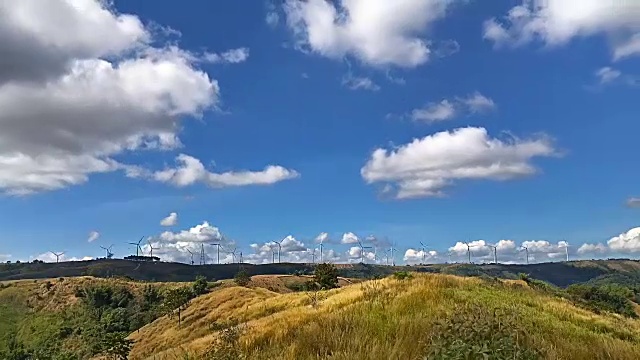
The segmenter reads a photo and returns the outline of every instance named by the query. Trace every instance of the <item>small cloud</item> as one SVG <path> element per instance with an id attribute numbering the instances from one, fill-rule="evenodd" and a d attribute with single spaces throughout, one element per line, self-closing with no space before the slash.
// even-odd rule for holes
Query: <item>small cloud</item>
<path id="1" fill-rule="evenodd" d="M 277 11 L 276 5 L 270 2 L 268 3 L 267 4 L 267 13 L 265 17 L 265 21 L 268 26 L 272 28 L 274 28 L 278 26 L 280 19 L 280 17 Z"/>
<path id="2" fill-rule="evenodd" d="M 235 64 L 243 62 L 247 60 L 249 56 L 249 49 L 245 47 L 241 47 L 243 48 L 232 49 L 219 54 L 217 53 L 206 53 L 202 56 L 202 60 L 211 63 L 215 64 L 222 63 Z"/>
<path id="3" fill-rule="evenodd" d="M 601 84 L 605 84 L 610 83 L 614 81 L 619 78 L 623 74 L 618 70 L 614 69 L 610 67 L 603 67 L 595 72 L 595 76 L 599 79 L 599 83 Z"/>
<path id="4" fill-rule="evenodd" d="M 309 75 L 305 72 L 304 71 L 301 75 L 302 78 L 307 79 L 309 78 Z"/>
<path id="5" fill-rule="evenodd" d="M 91 231 L 88 236 L 88 237 L 87 241 L 91 243 L 92 242 L 96 241 L 100 236 L 100 233 L 96 231 Z"/>
<path id="6" fill-rule="evenodd" d="M 318 243 L 324 243 L 328 238 L 328 233 L 324 232 L 322 233 L 321 233 L 315 238 L 315 242 Z"/>
<path id="7" fill-rule="evenodd" d="M 177 225 L 178 220 L 178 216 L 176 212 L 171 212 L 168 216 L 161 220 L 160 225 L 163 226 L 167 227 L 169 226 L 173 226 Z"/>
<path id="8" fill-rule="evenodd" d="M 342 244 L 354 244 L 359 242 L 359 240 L 358 236 L 351 232 L 348 232 L 343 234 L 341 241 Z"/>
<path id="9" fill-rule="evenodd" d="M 495 109 L 497 104 L 492 100 L 477 91 L 465 97 L 457 97 L 453 100 L 444 99 L 440 102 L 427 104 L 425 107 L 414 109 L 409 116 L 413 121 L 422 121 L 430 123 L 448 120 L 452 119 L 462 113 L 477 114 L 487 112 Z"/>
<path id="10" fill-rule="evenodd" d="M 449 101 L 445 99 L 438 103 L 431 103 L 424 107 L 419 109 L 414 109 L 411 114 L 411 118 L 415 121 L 436 122 L 452 119 L 456 114 L 456 110 L 454 104 Z"/>
<path id="11" fill-rule="evenodd" d="M 640 198 L 634 197 L 632 197 L 628 199 L 626 203 L 627 206 L 633 208 L 640 208 Z"/>
<path id="12" fill-rule="evenodd" d="M 437 57 L 444 57 L 452 55 L 460 51 L 460 46 L 458 42 L 454 40 L 446 40 L 441 42 L 437 45 L 437 46 L 434 52 Z"/>
<path id="13" fill-rule="evenodd" d="M 374 81 L 367 77 L 355 77 L 349 73 L 342 79 L 342 85 L 352 90 L 361 90 L 376 91 L 380 90 L 380 86 L 373 82 Z"/>

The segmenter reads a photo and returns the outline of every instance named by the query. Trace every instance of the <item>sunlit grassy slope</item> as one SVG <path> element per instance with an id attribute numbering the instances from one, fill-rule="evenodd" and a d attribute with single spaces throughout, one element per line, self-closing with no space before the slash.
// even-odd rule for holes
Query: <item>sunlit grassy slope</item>
<path id="1" fill-rule="evenodd" d="M 640 359 L 640 322 L 608 314 L 599 315 L 577 307 L 566 301 L 531 289 L 519 281 L 489 282 L 476 278 L 463 278 L 446 275 L 422 274 L 406 280 L 386 278 L 319 293 L 320 298 L 316 305 L 308 293 L 280 294 L 261 288 L 226 287 L 195 299 L 183 314 L 183 324 L 178 326 L 177 319 L 161 318 L 130 335 L 135 342 L 130 359 L 185 359 L 198 359 L 218 338 L 220 329 L 235 323 L 243 324 L 244 329 L 238 347 L 248 359 L 423 359 L 443 331 L 465 331 L 462 327 L 436 325 L 458 313 L 469 312 L 469 319 L 477 319 L 473 312 L 493 315 L 498 323 L 518 324 L 518 341 L 524 346 L 538 351 L 541 359 Z M 464 326 L 473 327 L 473 320 Z"/>

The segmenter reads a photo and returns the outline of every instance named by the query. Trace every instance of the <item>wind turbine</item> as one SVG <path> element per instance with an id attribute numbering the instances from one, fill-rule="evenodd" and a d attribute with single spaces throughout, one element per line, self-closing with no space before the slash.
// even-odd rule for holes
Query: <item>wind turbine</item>
<path id="1" fill-rule="evenodd" d="M 139 256 L 139 253 L 138 251 L 139 249 L 141 254 L 142 252 L 142 248 L 140 246 L 141 243 L 144 239 L 144 235 L 137 243 L 131 242 L 127 243 L 136 246 L 136 256 Z"/>
<path id="2" fill-rule="evenodd" d="M 239 261 L 242 265 L 243 261 L 243 254 L 241 250 L 239 253 Z"/>
<path id="3" fill-rule="evenodd" d="M 363 245 L 358 239 L 358 244 L 361 249 L 360 255 L 361 263 L 364 263 L 364 250 L 367 249 L 371 249 L 371 247 L 367 247 L 363 246 Z"/>
<path id="4" fill-rule="evenodd" d="M 448 257 L 449 263 L 453 263 L 452 260 L 452 252 L 450 251 L 447 253 Z"/>
<path id="5" fill-rule="evenodd" d="M 529 262 L 529 248 L 523 245 L 523 246 L 520 247 L 525 250 L 526 254 L 526 263 L 528 266 Z"/>
<path id="6" fill-rule="evenodd" d="M 231 263 L 236 263 L 236 254 L 237 248 L 232 249 L 234 250 L 227 252 L 232 255 L 232 260 L 233 262 Z"/>
<path id="7" fill-rule="evenodd" d="M 471 263 L 471 250 L 470 252 L 471 245 L 468 243 L 466 242 L 464 243 L 467 247 L 468 259 L 468 263 Z"/>
<path id="8" fill-rule="evenodd" d="M 281 250 L 282 248 L 281 243 L 287 238 L 283 239 L 278 242 L 276 240 L 276 243 L 278 247 L 278 263 L 282 262 L 281 261 Z"/>
<path id="9" fill-rule="evenodd" d="M 64 256 L 64 252 L 58 253 L 56 253 L 52 251 L 51 252 L 55 257 L 56 255 L 56 263 L 59 263 L 59 259 L 63 254 Z"/>
<path id="10" fill-rule="evenodd" d="M 111 246 L 107 247 L 100 246 L 100 248 L 101 248 L 106 251 L 106 259 L 111 259 L 113 255 L 113 252 L 112 254 L 111 250 L 114 245 L 112 244 Z"/>
<path id="11" fill-rule="evenodd" d="M 148 243 L 150 250 L 150 257 L 153 257 L 153 251 L 154 249 L 157 250 L 160 248 L 155 248 L 153 247 L 151 242 L 149 240 Z"/>
<path id="12" fill-rule="evenodd" d="M 208 245 L 217 246 L 217 264 L 220 264 L 220 250 L 221 244 L 219 243 L 213 243 Z"/>
<path id="13" fill-rule="evenodd" d="M 275 263 L 275 257 L 276 253 L 272 248 L 272 263 Z"/>
<path id="14" fill-rule="evenodd" d="M 498 264 L 497 255 L 497 245 L 493 244 L 487 244 L 485 245 L 493 249 L 494 261 L 495 264 Z"/>
<path id="15" fill-rule="evenodd" d="M 425 263 L 426 255 L 426 246 L 421 242 L 419 242 L 421 246 L 422 254 L 422 261 L 423 265 Z"/>
<path id="16" fill-rule="evenodd" d="M 315 247 L 311 253 L 312 259 L 312 263 L 315 264 L 316 260 L 316 258 Z"/>
<path id="17" fill-rule="evenodd" d="M 397 251 L 394 247 L 393 243 L 392 242 L 390 249 L 392 264 L 392 266 L 395 266 L 395 251 Z"/>
<path id="18" fill-rule="evenodd" d="M 569 246 L 570 246 L 568 242 L 564 241 L 564 244 L 565 245 L 561 246 L 565 248 L 566 258 L 567 263 L 569 260 L 569 255 L 568 250 Z"/>
<path id="19" fill-rule="evenodd" d="M 194 263 L 194 254 L 191 250 L 187 248 L 186 250 L 190 253 L 191 257 L 191 264 L 193 267 Z"/>

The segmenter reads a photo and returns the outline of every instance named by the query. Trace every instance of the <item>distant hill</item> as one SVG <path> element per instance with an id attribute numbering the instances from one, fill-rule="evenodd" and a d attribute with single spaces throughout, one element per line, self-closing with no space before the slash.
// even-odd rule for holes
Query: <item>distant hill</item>
<path id="1" fill-rule="evenodd" d="M 192 281 L 199 275 L 218 280 L 231 279 L 243 266 L 250 275 L 269 275 L 308 274 L 313 271 L 313 264 L 286 263 L 257 265 L 247 264 L 228 264 L 195 266 L 179 263 L 157 262 L 139 262 L 115 259 L 100 259 L 87 261 L 52 263 L 22 263 L 0 264 L 0 281 L 26 279 L 34 279 L 85 276 L 104 277 L 124 277 L 138 280 L 168 282 L 179 282 Z M 624 281 L 640 281 L 640 261 L 621 259 L 543 263 L 527 265 L 487 264 L 480 265 L 472 264 L 443 264 L 412 266 L 389 266 L 366 264 L 344 264 L 338 265 L 339 274 L 344 277 L 355 278 L 368 278 L 383 277 L 404 270 L 450 274 L 465 276 L 487 276 L 508 279 L 517 279 L 520 273 L 525 273 L 534 278 L 562 287 L 577 283 L 589 282 L 601 276 L 624 275 Z M 623 279 L 614 276 L 611 279 Z"/>

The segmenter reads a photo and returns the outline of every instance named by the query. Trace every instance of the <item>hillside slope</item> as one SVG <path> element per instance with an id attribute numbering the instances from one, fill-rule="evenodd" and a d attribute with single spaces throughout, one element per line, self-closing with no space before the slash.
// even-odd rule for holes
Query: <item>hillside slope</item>
<path id="1" fill-rule="evenodd" d="M 102 259 L 88 261 L 53 263 L 44 263 L 0 264 L 0 281 L 11 280 L 87 276 L 102 277 L 122 276 L 137 280 L 161 282 L 182 282 L 195 280 L 196 276 L 201 275 L 209 279 L 231 279 L 242 266 L 251 275 L 282 275 L 298 273 L 312 273 L 313 264 L 295 264 L 291 263 L 255 265 L 249 264 L 231 264 L 192 266 L 187 264 L 158 262 L 152 263 L 113 259 L 109 260 Z M 602 276 L 622 274 L 640 282 L 640 261 L 619 259 L 621 260 L 597 260 L 528 264 L 442 264 L 411 266 L 388 266 L 368 264 L 345 264 L 337 265 L 340 276 L 351 278 L 371 278 L 390 275 L 397 271 L 406 271 L 431 272 L 465 276 L 484 275 L 509 279 L 517 279 L 519 273 L 526 273 L 535 278 L 563 287 L 576 283 L 586 282 Z"/>
<path id="2" fill-rule="evenodd" d="M 421 359 L 430 353 L 432 358 L 448 359 L 447 352 L 457 353 L 468 351 L 481 358 L 481 351 L 496 351 L 505 356 L 489 358 L 547 359 L 640 359 L 640 322 L 611 314 L 597 314 L 575 306 L 568 301 L 532 289 L 520 281 L 490 282 L 477 278 L 462 278 L 448 275 L 416 274 L 413 278 L 404 280 L 389 278 L 366 282 L 324 292 L 279 294 L 268 290 L 233 287 L 224 288 L 195 299 L 183 313 L 183 322 L 179 326 L 175 318 L 162 317 L 129 336 L 135 341 L 130 359 L 182 359 L 189 354 L 191 359 L 225 358 L 219 353 L 215 356 L 204 356 L 215 347 L 234 354 L 227 358 L 237 358 L 239 352 L 249 359 Z"/>

